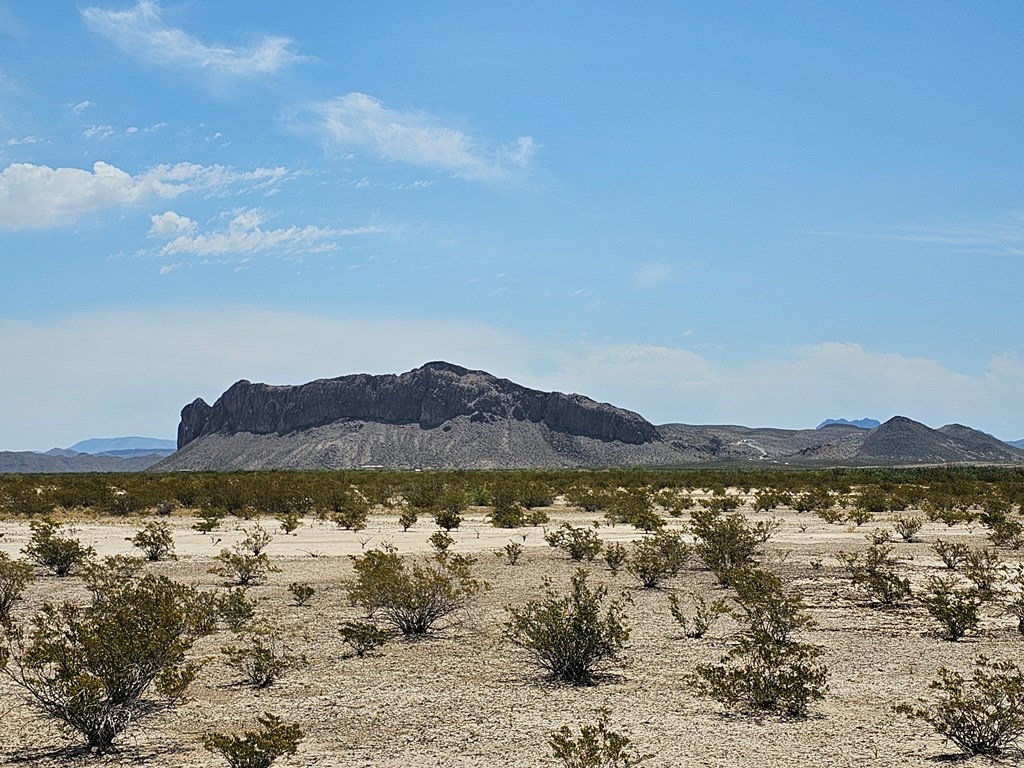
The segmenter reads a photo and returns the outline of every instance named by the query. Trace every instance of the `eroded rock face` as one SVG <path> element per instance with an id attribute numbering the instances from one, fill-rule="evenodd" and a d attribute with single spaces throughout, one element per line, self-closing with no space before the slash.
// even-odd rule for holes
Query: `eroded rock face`
<path id="1" fill-rule="evenodd" d="M 230 387 L 212 407 L 199 398 L 182 410 L 178 434 L 178 449 L 205 435 L 245 433 L 282 435 L 345 420 L 369 421 L 390 424 L 418 424 L 423 429 L 432 430 L 459 416 L 469 417 L 472 422 L 525 421 L 541 424 L 554 431 L 606 441 L 616 441 L 635 445 L 662 440 L 656 428 L 637 414 L 578 395 L 533 390 L 480 371 L 473 371 L 441 361 L 396 376 L 359 374 L 293 386 L 276 386 L 240 381 Z"/>

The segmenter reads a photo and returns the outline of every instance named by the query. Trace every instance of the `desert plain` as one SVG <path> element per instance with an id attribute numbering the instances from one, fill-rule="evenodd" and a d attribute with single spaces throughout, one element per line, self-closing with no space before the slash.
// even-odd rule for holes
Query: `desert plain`
<path id="1" fill-rule="evenodd" d="M 350 604 L 345 584 L 354 574 L 351 556 L 388 543 L 410 558 L 430 557 L 429 536 L 439 529 L 426 517 L 404 532 L 394 512 L 374 511 L 363 530 L 351 531 L 309 516 L 295 532 L 285 535 L 274 518 L 228 519 L 208 535 L 192 528 L 197 519 L 184 509 L 164 518 L 173 528 L 176 559 L 146 564 L 143 569 L 211 590 L 225 590 L 224 578 L 209 572 L 219 551 L 238 541 L 258 522 L 275 536 L 266 551 L 277 570 L 247 592 L 257 603 L 256 616 L 307 660 L 261 691 L 242 684 L 219 650 L 234 640 L 226 628 L 198 641 L 191 654 L 205 662 L 184 703 L 134 724 L 118 741 L 117 751 L 97 756 L 70 750 L 81 741 L 42 715 L 10 677 L 0 675 L 0 764 L 28 766 L 149 766 L 156 768 L 224 766 L 224 759 L 202 748 L 202 737 L 211 731 L 238 732 L 255 727 L 255 715 L 270 711 L 305 731 L 297 754 L 279 758 L 274 766 L 480 767 L 557 765 L 547 740 L 560 726 L 592 723 L 606 707 L 611 728 L 631 739 L 631 749 L 652 755 L 645 765 L 660 767 L 869 766 L 933 766 L 954 758 L 959 751 L 922 722 L 894 713 L 893 705 L 935 698 L 927 686 L 941 666 L 969 674 L 978 654 L 1019 662 L 1024 656 L 1024 639 L 1000 603 L 986 604 L 979 629 L 956 643 L 942 639 L 939 626 L 918 602 L 881 610 L 853 585 L 838 554 L 866 549 L 868 534 L 888 522 L 829 523 L 814 515 L 783 508 L 755 513 L 748 493 L 740 510 L 752 521 L 777 519 L 780 528 L 764 547 L 758 562 L 801 596 L 814 622 L 798 639 L 822 647 L 829 689 L 804 720 L 736 713 L 697 693 L 688 681 L 696 664 L 717 661 L 733 644 L 739 623 L 726 616 L 702 639 L 688 639 L 670 613 L 667 596 L 675 593 L 686 607 L 689 595 L 729 596 L 698 560 L 656 589 L 644 589 L 625 569 L 613 574 L 601 558 L 579 564 L 545 542 L 543 533 L 565 523 L 588 525 L 603 518 L 555 500 L 544 528 L 495 529 L 486 518 L 487 509 L 470 507 L 455 531 L 452 551 L 475 558 L 472 574 L 490 585 L 450 621 L 420 639 L 397 637 L 363 657 L 354 656 L 338 632 L 340 622 L 365 618 L 361 609 Z M 546 577 L 562 590 L 579 567 L 588 571 L 590 584 L 606 584 L 610 597 L 625 597 L 630 639 L 620 661 L 605 668 L 594 686 L 573 686 L 552 681 L 505 637 L 507 608 L 541 596 Z M 930 546 L 938 538 L 986 547 L 986 533 L 978 524 L 927 522 L 914 541 L 890 543 L 900 571 L 916 586 L 946 568 Z M 79 540 L 103 556 L 140 553 L 128 541 L 148 518 L 79 516 L 73 519 Z M 46 601 L 90 599 L 81 578 L 40 574 L 13 609 L 16 620 L 28 619 Z M 26 519 L 0 520 L 0 550 L 18 558 L 31 533 Z M 601 540 L 627 543 L 645 535 L 627 525 L 600 525 Z M 317 591 L 307 605 L 296 606 L 287 585 L 305 581 Z M 525 550 L 514 566 L 499 551 L 513 540 Z M 667 518 L 669 531 L 685 529 L 686 514 Z M 1021 562 L 1020 550 L 999 550 L 1008 565 Z M 978 756 L 963 764 L 991 764 Z"/>

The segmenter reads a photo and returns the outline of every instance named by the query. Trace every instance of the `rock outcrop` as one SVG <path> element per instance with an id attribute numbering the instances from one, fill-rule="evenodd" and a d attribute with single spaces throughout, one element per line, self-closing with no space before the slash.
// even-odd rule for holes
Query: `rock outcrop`
<path id="1" fill-rule="evenodd" d="M 492 423 L 510 420 L 538 424 L 556 432 L 598 440 L 636 445 L 661 440 L 656 428 L 637 414 L 578 395 L 536 391 L 491 375 L 442 362 L 434 362 L 400 375 L 352 375 L 294 386 L 274 386 L 242 380 L 231 386 L 212 407 L 199 398 L 183 409 L 177 437 L 179 450 L 205 435 L 242 433 L 283 435 L 343 421 L 356 421 L 400 425 L 416 424 L 423 430 L 434 430 L 459 417 L 467 417 L 471 423 Z"/>

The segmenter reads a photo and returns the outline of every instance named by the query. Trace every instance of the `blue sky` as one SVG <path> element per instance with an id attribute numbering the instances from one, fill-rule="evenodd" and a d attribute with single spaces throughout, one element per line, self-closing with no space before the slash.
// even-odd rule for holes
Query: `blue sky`
<path id="1" fill-rule="evenodd" d="M 0 2 L 0 450 L 44 449 L 98 435 L 174 436 L 180 407 L 199 396 L 211 402 L 237 378 L 288 384 L 358 372 L 400 372 L 437 358 L 488 371 L 532 387 L 573 391 L 638 411 L 652 421 L 810 428 L 825 418 L 906 415 L 935 427 L 958 421 L 1009 439 L 1024 438 L 1024 336 L 1019 292 L 1024 282 L 1024 59 L 1020 55 L 1024 8 L 1019 2 L 706 3 L 516 2 L 199 3 L 195 1 Z"/>

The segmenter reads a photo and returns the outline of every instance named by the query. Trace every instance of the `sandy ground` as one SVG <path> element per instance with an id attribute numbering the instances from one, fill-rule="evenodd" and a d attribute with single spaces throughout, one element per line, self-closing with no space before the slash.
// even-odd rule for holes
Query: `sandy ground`
<path id="1" fill-rule="evenodd" d="M 709 572 L 688 569 L 657 590 L 642 590 L 626 572 L 613 576 L 601 560 L 587 566 L 593 580 L 629 597 L 628 613 L 632 634 L 624 662 L 596 685 L 582 688 L 550 683 L 502 635 L 506 605 L 519 605 L 539 594 L 544 576 L 566 585 L 577 564 L 544 543 L 542 529 L 500 530 L 485 523 L 482 510 L 471 510 L 455 536 L 455 551 L 478 556 L 473 573 L 491 584 L 457 623 L 416 641 L 396 639 L 368 657 L 350 658 L 336 628 L 340 622 L 361 617 L 348 603 L 342 583 L 352 574 L 350 555 L 389 541 L 403 553 L 425 553 L 435 526 L 425 520 L 403 533 L 394 515 L 376 514 L 360 533 L 308 519 L 293 535 L 283 535 L 272 518 L 262 522 L 276 536 L 267 551 L 280 570 L 248 593 L 259 600 L 257 615 L 277 627 L 310 662 L 260 692 L 240 685 L 218 650 L 232 638 L 226 630 L 199 642 L 193 652 L 208 661 L 185 704 L 141 722 L 122 739 L 119 752 L 101 757 L 73 756 L 62 750 L 76 740 L 42 718 L 12 681 L 0 675 L 0 764 L 35 766 L 89 765 L 174 767 L 226 765 L 200 745 L 204 733 L 253 727 L 255 714 L 268 710 L 302 726 L 306 733 L 297 755 L 277 761 L 275 766 L 556 766 L 546 740 L 560 725 L 593 722 L 600 707 L 608 707 L 612 728 L 630 737 L 639 751 L 654 753 L 649 766 L 931 766 L 957 750 L 923 725 L 893 713 L 893 704 L 928 696 L 927 685 L 941 665 L 968 672 L 978 654 L 1021 660 L 1024 641 L 999 606 L 987 606 L 981 631 L 955 644 L 939 638 L 936 625 L 920 606 L 884 611 L 870 607 L 850 585 L 835 553 L 865 548 L 873 522 L 858 529 L 781 509 L 782 528 L 767 546 L 762 562 L 802 594 L 818 626 L 802 633 L 802 640 L 822 646 L 829 671 L 829 692 L 803 722 L 728 714 L 716 702 L 698 697 L 684 681 L 696 663 L 718 660 L 737 624 L 726 619 L 702 640 L 685 639 L 667 609 L 667 594 L 722 593 Z M 207 572 L 215 554 L 243 536 L 232 519 L 210 536 L 191 530 L 193 519 L 179 514 L 171 518 L 179 560 L 147 565 L 147 569 L 210 588 L 221 588 L 222 579 Z M 903 572 L 916 584 L 943 568 L 929 546 L 937 537 L 985 545 L 982 530 L 927 523 L 918 542 L 893 544 Z M 126 540 L 140 528 L 140 520 L 78 520 L 79 538 L 103 555 L 134 552 Z M 80 579 L 40 576 L 16 608 L 18 617 L 30 615 L 45 599 L 86 599 Z M 0 520 L 0 550 L 16 556 L 29 538 L 27 522 Z M 307 581 L 318 590 L 308 606 L 295 607 L 286 586 L 293 581 Z M 516 567 L 491 554 L 513 539 L 524 544 L 526 552 Z M 551 528 L 566 520 L 581 525 L 598 517 L 560 507 L 551 509 Z M 627 541 L 640 536 L 628 526 L 601 527 L 601 538 Z M 1020 560 L 1021 552 L 1001 553 L 1010 561 Z"/>

